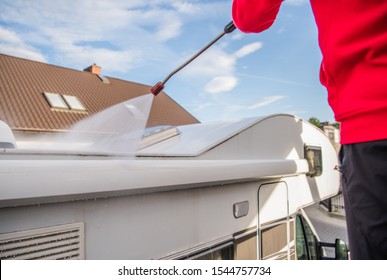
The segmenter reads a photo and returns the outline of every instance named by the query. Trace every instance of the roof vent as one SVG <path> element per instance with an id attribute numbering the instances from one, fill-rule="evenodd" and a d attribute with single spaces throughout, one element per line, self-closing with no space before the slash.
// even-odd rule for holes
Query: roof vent
<path id="1" fill-rule="evenodd" d="M 97 75 L 103 83 L 109 84 L 110 82 L 108 79 L 108 78 L 101 74 L 97 74 Z"/>
<path id="2" fill-rule="evenodd" d="M 16 144 L 14 136 L 11 129 L 10 128 L 6 123 L 0 120 L 0 148 L 5 149 L 14 149 L 16 148 Z"/>
<path id="3" fill-rule="evenodd" d="M 139 149 L 142 149 L 163 141 L 178 135 L 181 133 L 177 127 L 168 125 L 163 125 L 165 126 L 158 126 L 146 128 L 141 140 Z"/>

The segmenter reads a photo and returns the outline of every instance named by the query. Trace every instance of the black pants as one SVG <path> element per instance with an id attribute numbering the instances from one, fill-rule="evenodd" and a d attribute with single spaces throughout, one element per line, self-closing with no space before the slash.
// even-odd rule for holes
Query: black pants
<path id="1" fill-rule="evenodd" d="M 352 259 L 387 259 L 387 140 L 378 141 L 363 143 L 343 145 L 340 154 L 342 165 L 342 186 L 344 198 L 350 253 Z"/>

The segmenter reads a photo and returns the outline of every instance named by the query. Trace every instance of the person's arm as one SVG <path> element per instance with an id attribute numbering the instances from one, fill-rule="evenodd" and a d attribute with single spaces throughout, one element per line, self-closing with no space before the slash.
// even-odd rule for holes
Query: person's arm
<path id="1" fill-rule="evenodd" d="M 263 31 L 269 28 L 274 22 L 279 10 L 283 0 L 233 0 L 232 13 L 233 21 L 236 27 L 243 32 L 248 33 L 258 33 Z"/>

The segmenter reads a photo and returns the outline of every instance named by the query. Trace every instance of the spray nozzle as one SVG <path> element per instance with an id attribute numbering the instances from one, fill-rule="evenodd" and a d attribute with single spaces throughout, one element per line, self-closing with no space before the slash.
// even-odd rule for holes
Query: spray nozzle
<path id="1" fill-rule="evenodd" d="M 155 84 L 150 90 L 153 95 L 156 96 L 164 89 L 164 84 L 160 82 L 159 82 Z"/>

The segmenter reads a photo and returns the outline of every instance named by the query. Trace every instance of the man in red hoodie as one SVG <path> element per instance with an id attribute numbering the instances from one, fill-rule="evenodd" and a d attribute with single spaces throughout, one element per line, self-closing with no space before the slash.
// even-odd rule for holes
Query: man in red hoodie
<path id="1" fill-rule="evenodd" d="M 328 101 L 334 112 L 336 120 L 341 123 L 341 143 L 342 181 L 346 212 L 347 226 L 350 250 L 352 259 L 387 259 L 387 0 L 310 0 L 318 30 L 318 40 L 323 57 L 320 70 L 320 81 L 328 90 Z M 232 9 L 233 21 L 237 28 L 246 33 L 257 33 L 268 29 L 274 22 L 283 0 L 234 0 Z"/>

